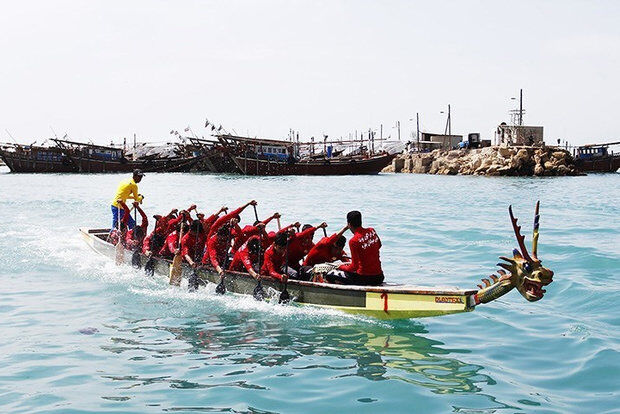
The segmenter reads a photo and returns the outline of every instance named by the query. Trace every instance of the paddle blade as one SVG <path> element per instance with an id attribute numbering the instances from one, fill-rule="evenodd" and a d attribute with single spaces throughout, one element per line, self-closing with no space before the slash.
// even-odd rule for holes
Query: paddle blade
<path id="1" fill-rule="evenodd" d="M 195 268 L 188 280 L 188 290 L 189 292 L 193 292 L 197 290 L 199 286 L 200 280 L 196 270 Z"/>
<path id="2" fill-rule="evenodd" d="M 145 264 L 144 268 L 146 276 L 152 277 L 154 276 L 155 268 L 155 261 L 153 257 L 150 257 Z"/>
<path id="3" fill-rule="evenodd" d="M 171 266 L 170 267 L 169 284 L 175 286 L 179 286 L 182 278 L 182 258 L 180 254 L 174 256 Z"/>
<path id="4" fill-rule="evenodd" d="M 285 304 L 289 302 L 291 298 L 290 299 L 290 295 L 287 290 L 285 286 L 284 288 L 280 295 L 279 299 L 279 303 L 281 304 Z"/>
<path id="5" fill-rule="evenodd" d="M 224 276 L 222 276 L 218 285 L 217 285 L 215 290 L 217 294 L 218 294 L 222 295 L 226 293 L 226 288 L 224 282 Z"/>
<path id="6" fill-rule="evenodd" d="M 265 293 L 260 280 L 259 281 L 253 292 L 253 296 L 255 300 L 259 301 L 263 301 L 265 296 Z"/>
<path id="7" fill-rule="evenodd" d="M 137 269 L 141 269 L 142 266 L 141 261 L 140 251 L 139 250 L 135 250 L 132 255 L 132 257 L 131 262 L 133 267 Z"/>
<path id="8" fill-rule="evenodd" d="M 115 249 L 115 261 L 116 265 L 120 265 L 123 264 L 124 260 L 124 248 L 121 242 L 120 241 L 116 244 Z"/>

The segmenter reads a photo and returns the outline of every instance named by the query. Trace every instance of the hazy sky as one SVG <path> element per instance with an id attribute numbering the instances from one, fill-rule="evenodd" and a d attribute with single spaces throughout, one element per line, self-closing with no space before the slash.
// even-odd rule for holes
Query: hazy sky
<path id="1" fill-rule="evenodd" d="M 302 137 L 328 135 L 335 137 L 384 124 L 384 132 L 395 137 L 394 122 L 401 120 L 403 139 L 416 126 L 410 120 L 419 111 L 424 130 L 443 131 L 445 119 L 441 112 L 451 103 L 454 133 L 482 132 L 483 138 L 491 138 L 497 123 L 509 120 L 508 111 L 514 107 L 519 88 L 524 89 L 527 124 L 544 126 L 547 143 L 559 137 L 578 144 L 620 138 L 617 115 L 620 105 L 620 1 L 306 1 L 58 1 L 0 1 L 0 141 L 10 141 L 6 128 L 21 142 L 41 141 L 51 135 L 50 125 L 62 136 L 67 131 L 71 138 L 105 143 L 112 139 L 137 133 L 139 139 L 170 140 L 170 129 L 182 130 L 188 124 L 201 136 L 206 117 L 240 133 L 277 138 L 286 137 L 290 127 L 300 131 Z"/>

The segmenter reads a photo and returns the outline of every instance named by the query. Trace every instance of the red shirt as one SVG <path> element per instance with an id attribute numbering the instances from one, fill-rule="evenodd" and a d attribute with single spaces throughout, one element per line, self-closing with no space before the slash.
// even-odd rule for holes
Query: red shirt
<path id="1" fill-rule="evenodd" d="M 178 243 L 179 233 L 175 230 L 166 237 L 164 244 L 160 250 L 158 255 L 169 258 L 173 256 L 175 252 L 178 247 Z"/>
<path id="2" fill-rule="evenodd" d="M 311 227 L 298 233 L 291 237 L 289 244 L 289 264 L 293 264 L 295 266 L 299 266 L 299 261 L 303 259 L 308 253 L 314 245 L 312 239 L 317 228 L 315 227 Z"/>
<path id="3" fill-rule="evenodd" d="M 276 252 L 273 243 L 265 252 L 264 258 L 264 262 L 261 268 L 261 274 L 270 276 L 279 280 L 281 280 L 282 271 L 282 267 L 285 261 L 285 250 L 280 253 Z"/>
<path id="4" fill-rule="evenodd" d="M 238 215 L 242 212 L 243 208 L 241 207 L 223 216 L 218 218 L 211 226 L 208 233 L 207 239 L 211 240 L 211 238 L 217 231 L 221 227 L 225 224 L 229 222 L 232 218 Z"/>
<path id="5" fill-rule="evenodd" d="M 158 254 L 162 246 L 165 241 L 165 234 L 163 233 L 164 229 L 160 227 L 157 227 L 144 239 L 143 244 L 142 251 L 145 255 L 147 251 L 151 251 L 154 255 Z"/>
<path id="6" fill-rule="evenodd" d="M 205 237 L 209 234 L 211 228 L 214 222 L 217 220 L 218 216 L 217 214 L 214 214 L 203 220 L 201 222 L 203 230 Z"/>
<path id="7" fill-rule="evenodd" d="M 229 268 L 229 270 L 244 272 L 255 268 L 252 266 L 256 263 L 257 265 L 259 261 L 259 255 L 251 253 L 248 247 L 248 243 L 250 240 L 247 241 L 234 255 L 232 262 Z M 259 238 L 254 236 L 250 238 L 252 239 Z"/>
<path id="8" fill-rule="evenodd" d="M 228 235 L 221 236 L 221 237 L 216 234 L 209 238 L 207 244 L 202 261 L 203 264 L 211 264 L 214 268 L 219 265 L 224 267 L 229 246 L 230 240 Z"/>
<path id="9" fill-rule="evenodd" d="M 341 265 L 339 269 L 349 272 L 356 273 L 360 275 L 379 275 L 383 274 L 381 267 L 380 256 L 381 241 L 373 228 L 364 228 L 360 227 L 355 230 L 354 234 L 349 243 L 351 254 L 351 262 Z"/>
<path id="10" fill-rule="evenodd" d="M 341 250 L 336 256 L 334 256 L 332 250 L 338 238 L 338 234 L 334 234 L 330 236 L 322 238 L 317 244 L 312 247 L 303 263 L 304 266 L 313 266 L 317 264 L 333 262 L 339 260 L 343 260 L 344 256 L 344 251 Z"/>
<path id="11" fill-rule="evenodd" d="M 203 233 L 196 233 L 191 231 L 184 235 L 181 241 L 181 254 L 184 259 L 187 254 L 192 260 L 197 261 L 202 257 L 204 246 L 204 238 Z"/>
<path id="12" fill-rule="evenodd" d="M 242 229 L 239 227 L 234 228 L 232 232 L 232 236 L 234 240 L 231 252 L 234 253 L 241 248 L 244 243 L 251 237 L 260 234 L 260 229 L 256 226 L 251 225 L 247 225 Z M 267 238 L 265 234 L 263 238 Z"/>

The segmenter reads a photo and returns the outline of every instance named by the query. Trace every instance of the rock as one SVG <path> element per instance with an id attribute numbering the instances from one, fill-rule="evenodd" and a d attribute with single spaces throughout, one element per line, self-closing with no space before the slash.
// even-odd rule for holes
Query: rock
<path id="1" fill-rule="evenodd" d="M 403 158 L 397 157 L 393 159 L 392 163 L 392 167 L 394 172 L 399 172 L 403 169 L 405 161 Z"/>
<path id="2" fill-rule="evenodd" d="M 544 173 L 544 169 L 542 165 L 540 164 L 536 164 L 536 165 L 534 168 L 534 175 L 538 176 L 542 176 Z"/>

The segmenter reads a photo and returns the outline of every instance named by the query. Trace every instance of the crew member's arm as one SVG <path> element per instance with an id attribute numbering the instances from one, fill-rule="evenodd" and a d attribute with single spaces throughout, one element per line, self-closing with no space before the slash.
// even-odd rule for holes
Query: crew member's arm
<path id="1" fill-rule="evenodd" d="M 238 252 L 238 253 L 244 266 L 247 271 L 253 278 L 258 279 L 259 275 L 256 272 L 253 267 L 253 265 L 248 249 L 243 249 Z"/>
<path id="2" fill-rule="evenodd" d="M 274 219 L 277 219 L 281 217 L 281 215 L 280 214 L 276 212 L 270 217 L 262 221 L 261 223 L 265 225 L 265 226 Z"/>
<path id="3" fill-rule="evenodd" d="M 270 276 L 278 280 L 284 281 L 285 275 L 281 274 L 280 269 L 274 268 L 273 258 L 274 252 L 273 247 L 265 251 L 264 264 L 267 271 L 266 273 Z"/>
<path id="4" fill-rule="evenodd" d="M 359 255 L 360 257 L 359 246 L 355 240 L 351 239 L 349 245 L 351 252 L 351 261 L 340 266 L 338 269 L 349 272 L 354 272 L 358 269 L 359 265 Z"/>
<path id="5" fill-rule="evenodd" d="M 184 235 L 181 241 L 181 255 L 190 266 L 194 267 L 197 265 L 196 264 L 191 256 L 190 252 L 190 248 L 191 240 L 189 232 L 188 234 Z"/>
<path id="6" fill-rule="evenodd" d="M 136 208 L 142 219 L 140 227 L 142 227 L 145 235 L 148 228 L 148 217 L 140 207 L 138 202 L 134 202 L 133 204 L 134 208 Z"/>
<path id="7" fill-rule="evenodd" d="M 250 205 L 255 205 L 258 203 L 254 200 L 253 200 L 231 212 L 227 213 L 225 216 L 220 217 L 214 222 L 209 231 L 208 237 L 210 237 L 221 227 L 235 216 L 238 215 L 246 208 Z"/>
<path id="8" fill-rule="evenodd" d="M 218 240 L 217 236 L 214 236 L 208 239 L 207 248 L 211 264 L 220 275 L 224 272 L 223 268 L 219 265 L 218 254 L 217 248 Z"/>
<path id="9" fill-rule="evenodd" d="M 151 245 L 152 239 L 154 232 L 153 232 L 148 235 L 148 236 L 144 238 L 143 243 L 142 250 L 143 254 L 148 255 L 146 256 L 151 256 L 152 252 L 151 251 Z"/>
<path id="10" fill-rule="evenodd" d="M 123 199 L 118 199 L 117 201 L 123 210 L 123 216 L 121 221 L 122 225 L 123 223 L 126 227 L 128 223 L 130 216 L 130 211 L 126 204 L 121 200 Z"/>
<path id="11" fill-rule="evenodd" d="M 132 182 L 130 185 L 131 191 L 131 193 L 128 198 L 130 198 L 136 201 L 137 202 L 141 203 L 143 199 L 143 197 L 142 195 L 138 193 L 138 185 Z"/>

